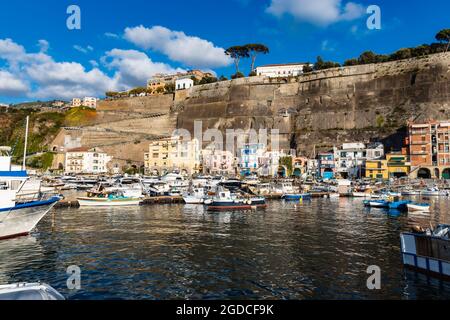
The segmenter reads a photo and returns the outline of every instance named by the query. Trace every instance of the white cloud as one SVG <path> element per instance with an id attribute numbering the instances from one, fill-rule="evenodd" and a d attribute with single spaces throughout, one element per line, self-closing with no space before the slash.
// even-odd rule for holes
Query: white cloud
<path id="1" fill-rule="evenodd" d="M 180 62 L 187 66 L 197 68 L 209 68 L 224 67 L 229 65 L 233 62 L 229 57 L 225 55 L 223 48 L 217 47 L 211 42 L 197 37 L 187 35 L 183 32 L 179 31 L 173 31 L 167 28 L 160 26 L 155 26 L 151 28 L 147 28 L 141 25 L 133 28 L 125 28 L 124 38 L 142 49 L 148 49 L 166 54 L 172 61 Z"/>
<path id="2" fill-rule="evenodd" d="M 40 52 L 45 53 L 48 51 L 49 47 L 49 42 L 46 40 L 42 39 L 38 41 L 38 45 L 40 49 Z"/>
<path id="3" fill-rule="evenodd" d="M 87 54 L 88 52 L 92 52 L 94 50 L 92 46 L 88 45 L 86 48 L 79 45 L 74 45 L 73 48 L 78 51 L 82 53 Z"/>
<path id="4" fill-rule="evenodd" d="M 24 47 L 10 39 L 0 39 L 0 63 L 5 60 L 4 70 L 0 69 L 0 95 L 9 96 L 21 96 L 36 99 L 70 99 L 74 97 L 93 96 L 103 96 L 106 91 L 117 90 L 125 90 L 138 86 L 145 86 L 148 79 L 157 73 L 171 73 L 185 71 L 178 68 L 174 68 L 167 64 L 152 61 L 146 53 L 140 51 L 115 49 L 107 52 L 100 60 L 109 71 L 108 73 L 101 70 L 98 62 L 94 60 L 90 61 L 91 68 L 85 68 L 81 63 L 70 61 L 56 61 L 41 49 L 48 47 L 48 42 L 43 42 L 39 53 L 28 53 Z M 93 48 L 89 46 L 84 49 L 92 52 Z"/>
<path id="5" fill-rule="evenodd" d="M 107 32 L 103 34 L 105 35 L 104 36 L 111 38 L 119 38 L 119 35 L 115 34 L 116 33 Z"/>
<path id="6" fill-rule="evenodd" d="M 271 4 L 266 11 L 275 16 L 280 17 L 286 14 L 291 15 L 300 21 L 303 21 L 318 25 L 324 26 L 341 21 L 348 21 L 356 19 L 360 17 L 364 14 L 364 9 L 362 5 L 352 2 L 347 2 L 344 7 L 341 0 L 271 0 Z"/>
<path id="7" fill-rule="evenodd" d="M 146 84 L 147 80 L 157 73 L 175 73 L 185 71 L 181 69 L 175 69 L 167 64 L 152 61 L 145 53 L 135 50 L 130 50 L 114 49 L 106 53 L 106 54 L 102 59 L 103 64 L 107 66 L 110 69 L 116 70 L 114 78 L 117 83 L 117 87 L 122 90 L 131 86 L 142 86 Z"/>
<path id="8" fill-rule="evenodd" d="M 26 93 L 28 89 L 28 87 L 21 79 L 17 78 L 11 73 L 7 71 L 1 70 L 0 71 L 0 95 L 11 96 L 17 96 Z"/>

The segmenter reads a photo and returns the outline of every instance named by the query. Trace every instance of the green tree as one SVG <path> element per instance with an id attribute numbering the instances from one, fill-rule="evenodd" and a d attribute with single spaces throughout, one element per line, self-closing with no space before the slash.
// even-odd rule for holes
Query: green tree
<path id="1" fill-rule="evenodd" d="M 171 83 L 166 83 L 164 88 L 166 93 L 174 93 L 175 91 L 175 83 L 173 82 L 169 82 Z"/>
<path id="2" fill-rule="evenodd" d="M 307 62 L 304 66 L 303 69 L 303 73 L 308 73 L 314 71 L 313 66 L 312 68 L 311 63 Z"/>
<path id="3" fill-rule="evenodd" d="M 391 55 L 391 60 L 399 60 L 408 59 L 412 57 L 412 52 L 410 48 L 402 48 Z"/>
<path id="4" fill-rule="evenodd" d="M 351 58 L 353 59 L 349 59 L 344 62 L 344 66 L 354 66 L 359 65 L 359 60 L 355 58 Z"/>
<path id="5" fill-rule="evenodd" d="M 243 78 L 246 76 L 243 74 L 244 73 L 238 72 L 230 77 L 232 78 L 230 79 L 234 79 Z"/>
<path id="6" fill-rule="evenodd" d="M 292 176 L 293 172 L 293 158 L 289 156 L 285 156 L 287 157 L 281 157 L 279 161 L 280 166 L 285 167 L 286 167 L 287 171 L 286 173 L 287 177 L 288 177 Z"/>
<path id="7" fill-rule="evenodd" d="M 221 75 L 219 79 L 219 81 L 227 81 L 228 79 L 226 76 L 222 75 Z"/>
<path id="8" fill-rule="evenodd" d="M 358 59 L 359 64 L 368 64 L 377 63 L 378 61 L 377 56 L 374 52 L 370 51 L 366 51 L 362 53 Z"/>
<path id="9" fill-rule="evenodd" d="M 328 61 L 324 61 L 321 56 L 318 56 L 315 64 L 314 67 L 315 70 L 322 70 L 332 68 L 340 67 L 340 64 L 336 62 Z"/>
<path id="10" fill-rule="evenodd" d="M 236 70 L 236 74 L 240 73 L 239 66 L 241 59 L 250 57 L 249 50 L 247 47 L 243 46 L 234 46 L 225 50 L 225 54 L 231 57 L 234 61 Z"/>
<path id="11" fill-rule="evenodd" d="M 447 52 L 450 46 L 450 29 L 443 29 L 437 33 L 435 37 L 437 41 L 447 43 L 446 47 L 445 52 Z"/>
<path id="12" fill-rule="evenodd" d="M 256 59 L 259 54 L 268 54 L 270 51 L 268 47 L 263 44 L 248 44 L 243 47 L 246 47 L 248 50 L 249 54 L 251 58 L 251 71 L 249 72 L 254 72 Z"/>

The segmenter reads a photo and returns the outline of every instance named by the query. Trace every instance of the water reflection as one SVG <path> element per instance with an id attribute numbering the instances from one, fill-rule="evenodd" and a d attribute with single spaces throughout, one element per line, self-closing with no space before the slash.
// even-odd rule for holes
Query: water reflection
<path id="1" fill-rule="evenodd" d="M 448 199 L 433 199 L 431 214 L 409 214 L 364 208 L 361 199 L 320 199 L 302 203 L 270 202 L 267 210 L 242 212 L 229 212 L 209 214 L 202 206 L 164 205 L 131 208 L 91 209 L 71 209 L 57 210 L 42 221 L 37 232 L 32 237 L 0 242 L 0 282 L 39 281 L 47 282 L 71 299 L 332 299 L 419 299 L 450 298 L 450 284 L 404 270 L 401 263 L 399 233 L 417 224 L 427 227 L 430 223 L 448 222 Z M 82 269 L 81 290 L 73 293 L 66 288 L 66 267 L 77 264 Z M 378 265 L 382 270 L 382 291 L 369 291 L 366 286 L 368 265 Z"/>

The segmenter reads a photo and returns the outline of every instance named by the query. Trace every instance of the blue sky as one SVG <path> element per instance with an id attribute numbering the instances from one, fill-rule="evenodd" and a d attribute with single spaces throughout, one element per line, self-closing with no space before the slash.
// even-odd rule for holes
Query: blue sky
<path id="1" fill-rule="evenodd" d="M 214 71 L 218 75 L 230 76 L 235 70 L 229 58 L 223 55 L 223 49 L 233 45 L 256 42 L 266 44 L 271 50 L 270 55 L 258 57 L 257 64 L 309 61 L 314 62 L 318 54 L 325 59 L 342 62 L 348 58 L 357 57 L 363 50 L 372 50 L 381 53 L 390 53 L 400 48 L 433 42 L 437 30 L 450 27 L 449 20 L 450 2 L 446 0 L 413 1 L 319 0 L 238 0 L 216 1 L 212 0 L 168 1 L 129 0 L 125 1 L 47 0 L 29 1 L 3 1 L 0 5 L 0 103 L 12 103 L 22 101 L 44 100 L 89 95 L 102 96 L 105 90 L 120 90 L 145 84 L 146 79 L 156 72 L 168 72 L 197 68 Z M 382 30 L 369 30 L 366 26 L 367 15 L 366 8 L 373 3 L 381 8 Z M 81 8 L 81 30 L 70 30 L 66 27 L 67 7 L 74 4 Z M 249 61 L 243 61 L 242 71 L 249 73 Z"/>

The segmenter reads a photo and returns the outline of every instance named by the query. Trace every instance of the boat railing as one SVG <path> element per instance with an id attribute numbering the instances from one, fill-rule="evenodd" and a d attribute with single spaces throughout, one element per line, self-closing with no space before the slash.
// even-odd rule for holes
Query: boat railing
<path id="1" fill-rule="evenodd" d="M 15 200 L 15 202 L 19 204 L 40 201 L 45 201 L 57 196 L 59 196 L 59 194 L 55 192 L 36 192 L 32 193 L 25 193 L 17 194 Z"/>

